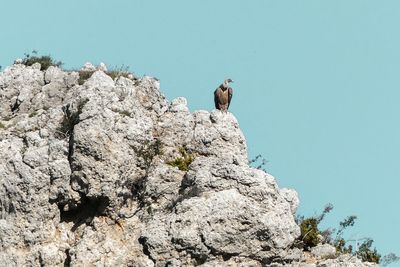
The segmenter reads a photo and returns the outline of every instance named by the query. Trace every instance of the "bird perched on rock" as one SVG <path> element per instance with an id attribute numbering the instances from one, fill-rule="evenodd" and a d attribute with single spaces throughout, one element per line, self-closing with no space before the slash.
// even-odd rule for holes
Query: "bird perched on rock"
<path id="1" fill-rule="evenodd" d="M 226 79 L 214 92 L 214 96 L 215 108 L 224 112 L 227 112 L 228 109 L 232 98 L 233 92 L 232 88 L 228 86 L 230 85 L 228 84 L 234 82 L 230 79 Z"/>

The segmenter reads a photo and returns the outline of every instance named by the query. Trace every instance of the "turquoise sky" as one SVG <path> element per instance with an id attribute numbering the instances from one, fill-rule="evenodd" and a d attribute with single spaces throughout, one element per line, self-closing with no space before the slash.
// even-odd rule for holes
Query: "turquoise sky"
<path id="1" fill-rule="evenodd" d="M 1 2 L 0 66 L 6 66 L 33 49 L 63 61 L 66 68 L 78 68 L 87 61 L 95 63 L 104 62 L 110 66 L 128 65 L 133 73 L 158 77 L 161 81 L 161 88 L 169 100 L 179 96 L 187 97 L 191 110 L 213 109 L 212 91 L 227 77 L 234 79 L 234 97 L 230 108 L 238 119 L 247 139 L 250 157 L 261 154 L 269 161 L 265 168 L 275 176 L 280 187 L 296 188 L 301 199 L 300 214 L 311 215 L 321 210 L 329 201 L 336 207 L 326 219 L 326 225 L 336 226 L 343 217 L 354 214 L 359 217 L 355 227 L 349 230 L 349 237 L 372 237 L 378 250 L 383 254 L 390 252 L 400 253 L 399 239 L 400 235 L 399 189 L 400 181 L 400 32 L 400 1 L 340 0 L 275 1 L 259 0 L 245 1 L 233 0 L 171 1 L 75 0 L 62 1 L 46 0 L 14 0 Z"/>

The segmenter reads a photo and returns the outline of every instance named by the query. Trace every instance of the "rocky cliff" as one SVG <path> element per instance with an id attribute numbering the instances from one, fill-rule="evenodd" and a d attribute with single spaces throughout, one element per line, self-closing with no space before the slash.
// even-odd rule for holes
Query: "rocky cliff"
<path id="1" fill-rule="evenodd" d="M 185 98 L 177 98 L 169 103 L 160 92 L 158 80 L 150 77 L 137 78 L 133 76 L 112 78 L 104 72 L 104 65 L 85 81 L 79 82 L 79 72 L 67 72 L 53 66 L 42 72 L 37 63 L 29 67 L 16 63 L 0 74 L 0 266 L 271 266 L 370 266 L 350 257 L 306 265 L 303 251 L 292 247 L 300 232 L 293 215 L 299 202 L 295 190 L 279 188 L 274 177 L 248 165 L 245 139 L 234 116 L 230 113 L 199 111 L 190 113 Z"/>

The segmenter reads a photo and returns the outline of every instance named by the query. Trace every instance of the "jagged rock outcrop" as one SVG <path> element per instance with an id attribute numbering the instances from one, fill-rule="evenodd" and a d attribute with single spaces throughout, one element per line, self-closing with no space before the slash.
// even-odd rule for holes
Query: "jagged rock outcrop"
<path id="1" fill-rule="evenodd" d="M 5 266 L 267 266 L 273 264 L 294 264 L 303 260 L 303 252 L 291 246 L 300 233 L 293 216 L 299 202 L 295 190 L 280 189 L 272 176 L 248 165 L 245 139 L 234 116 L 228 113 L 201 111 L 190 113 L 185 98 L 178 98 L 168 103 L 159 91 L 159 81 L 151 77 L 135 78 L 118 77 L 114 80 L 104 72 L 107 68 L 103 65 L 97 72 L 93 65 L 85 64 L 95 73 L 80 86 L 78 72 L 66 72 L 54 66 L 40 72 L 40 64 L 27 67 L 21 64 L 14 64 L 0 74 L 0 265 Z"/>

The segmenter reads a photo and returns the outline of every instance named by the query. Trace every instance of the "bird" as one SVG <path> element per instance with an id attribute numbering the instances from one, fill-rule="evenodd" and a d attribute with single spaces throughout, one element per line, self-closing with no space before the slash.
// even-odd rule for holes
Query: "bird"
<path id="1" fill-rule="evenodd" d="M 223 112 L 227 112 L 228 108 L 229 108 L 233 93 L 233 91 L 231 87 L 229 87 L 229 83 L 231 83 L 234 81 L 231 79 L 226 79 L 214 92 L 214 96 L 215 108 L 222 111 Z"/>

